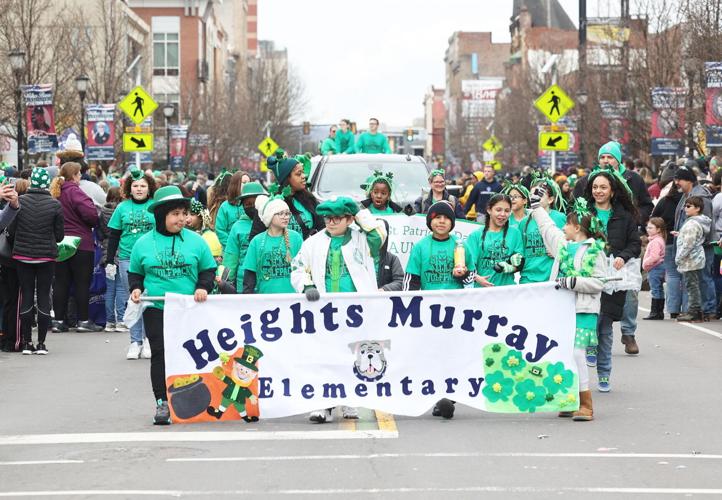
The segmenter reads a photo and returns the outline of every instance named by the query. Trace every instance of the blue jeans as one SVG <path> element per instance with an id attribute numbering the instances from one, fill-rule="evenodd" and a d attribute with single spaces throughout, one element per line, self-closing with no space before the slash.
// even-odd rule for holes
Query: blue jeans
<path id="1" fill-rule="evenodd" d="M 117 295 L 122 295 L 123 305 L 123 314 L 124 314 L 127 301 L 129 297 L 129 287 L 128 278 L 129 260 L 119 260 L 118 271 L 116 277 L 121 283 L 117 292 Z M 130 341 L 133 342 L 142 343 L 145 334 L 143 320 L 141 319 L 130 328 Z"/>
<path id="2" fill-rule="evenodd" d="M 665 296 L 664 291 L 665 272 L 664 265 L 661 263 L 648 271 L 648 281 L 650 286 L 651 296 L 654 299 L 664 299 Z"/>
<path id="3" fill-rule="evenodd" d="M 702 297 L 702 308 L 705 315 L 712 315 L 716 314 L 717 306 L 717 298 L 714 279 L 713 278 L 712 270 L 714 259 L 714 251 L 712 247 L 708 245 L 704 247 L 705 255 L 705 266 L 701 272 L 701 277 L 700 286 Z"/>
<path id="4" fill-rule="evenodd" d="M 106 288 L 105 297 L 106 317 L 108 323 L 115 323 L 122 322 L 122 318 L 126 307 L 126 302 L 121 301 L 122 294 L 120 292 L 119 294 L 120 282 L 116 273 L 116 279 L 108 279 L 106 276 Z"/>
<path id="5" fill-rule="evenodd" d="M 682 311 L 682 296 L 683 288 L 682 277 L 677 268 L 675 262 L 676 246 L 673 244 L 667 244 L 665 250 L 664 265 L 666 286 L 666 306 L 667 312 L 677 314 Z"/>
<path id="6" fill-rule="evenodd" d="M 598 336 L 597 357 L 597 371 L 598 377 L 609 377 L 611 373 L 612 357 L 613 329 L 613 322 L 611 318 L 604 314 L 600 314 L 598 319 L 597 332 Z"/>
<path id="7" fill-rule="evenodd" d="M 720 265 L 722 261 L 722 255 L 714 254 L 713 265 L 711 271 L 715 285 L 715 288 L 718 299 L 718 304 L 720 299 L 722 299 L 722 274 L 720 274 Z"/>
<path id="8" fill-rule="evenodd" d="M 637 328 L 638 300 L 638 291 L 634 290 L 628 290 L 626 294 L 625 301 L 621 323 L 621 331 L 623 335 L 627 335 L 634 336 Z"/>

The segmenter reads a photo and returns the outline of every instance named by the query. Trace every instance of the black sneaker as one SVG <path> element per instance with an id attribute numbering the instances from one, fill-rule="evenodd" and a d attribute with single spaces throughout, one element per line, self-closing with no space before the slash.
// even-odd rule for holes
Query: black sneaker
<path id="1" fill-rule="evenodd" d="M 36 348 L 35 353 L 36 354 L 40 355 L 44 355 L 48 354 L 48 351 L 44 343 L 39 343 Z"/>
<path id="2" fill-rule="evenodd" d="M 78 322 L 77 329 L 76 327 L 77 332 L 99 332 L 104 331 L 104 327 L 102 327 L 89 320 L 85 321 Z"/>
<path id="3" fill-rule="evenodd" d="M 35 346 L 30 342 L 25 342 L 23 343 L 22 354 L 24 355 L 28 355 L 33 354 L 36 350 Z"/>
<path id="4" fill-rule="evenodd" d="M 154 418 L 154 425 L 169 425 L 171 422 L 170 410 L 167 401 L 162 400 L 158 399 L 157 402 L 156 412 Z"/>
<path id="5" fill-rule="evenodd" d="M 69 327 L 68 326 L 65 322 L 52 320 L 52 327 L 51 331 L 55 333 L 63 332 L 67 332 L 69 331 Z"/>

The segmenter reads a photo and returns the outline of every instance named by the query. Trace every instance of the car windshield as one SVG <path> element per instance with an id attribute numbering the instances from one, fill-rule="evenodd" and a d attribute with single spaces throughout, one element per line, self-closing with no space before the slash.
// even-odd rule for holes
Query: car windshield
<path id="1" fill-rule="evenodd" d="M 359 201 L 367 198 L 361 186 L 374 171 L 393 172 L 393 186 L 392 199 L 397 202 L 417 198 L 421 193 L 422 188 L 428 186 L 428 173 L 424 164 L 418 161 L 372 162 L 366 161 L 337 163 L 327 162 L 324 166 L 316 189 L 319 197 L 324 198 L 332 196 L 347 196 Z"/>

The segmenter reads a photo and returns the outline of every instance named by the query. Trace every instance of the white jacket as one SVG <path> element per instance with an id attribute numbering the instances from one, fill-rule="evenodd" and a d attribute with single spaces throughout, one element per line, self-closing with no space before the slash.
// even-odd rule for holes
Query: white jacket
<path id="1" fill-rule="evenodd" d="M 594 268 L 594 277 L 576 277 L 573 290 L 576 294 L 576 313 L 593 313 L 598 314 L 600 310 L 601 295 L 604 284 L 598 277 L 605 277 L 607 273 L 607 257 L 601 250 L 597 256 Z M 564 235 L 563 231 L 558 228 L 545 210 L 540 207 L 532 211 L 532 215 L 538 226 L 547 250 L 555 259 L 551 273 L 550 280 L 554 280 L 558 277 L 560 263 L 558 255 L 561 247 L 569 244 Z M 578 249 L 574 257 L 574 267 L 577 269 L 581 268 L 583 257 L 594 241 L 590 238 L 583 242 Z"/>
<path id="2" fill-rule="evenodd" d="M 382 245 L 386 238 L 386 230 L 383 221 L 374 217 L 367 209 L 363 209 L 355 217 L 356 223 L 361 229 L 350 227 L 350 241 L 341 247 L 344 260 L 357 292 L 372 292 L 378 290 L 374 260 L 367 239 L 367 234 L 375 230 L 380 236 Z M 295 290 L 302 292 L 306 286 L 315 286 L 321 294 L 326 292 L 326 265 L 331 239 L 324 230 L 310 237 L 302 244 L 301 248 L 291 264 L 291 283 Z"/>

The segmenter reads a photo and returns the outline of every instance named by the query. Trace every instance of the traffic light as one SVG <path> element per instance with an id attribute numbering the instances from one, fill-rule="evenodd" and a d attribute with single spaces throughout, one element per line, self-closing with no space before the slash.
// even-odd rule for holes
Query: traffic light
<path id="1" fill-rule="evenodd" d="M 310 135 L 310 122 L 306 121 L 304 121 L 303 124 L 303 135 Z"/>
<path id="2" fill-rule="evenodd" d="M 415 132 L 413 128 L 408 128 L 406 132 L 406 137 L 408 142 L 412 142 L 414 138 Z"/>
<path id="3" fill-rule="evenodd" d="M 354 135 L 358 134 L 357 133 L 357 127 L 356 122 L 351 122 L 351 130 Z"/>

